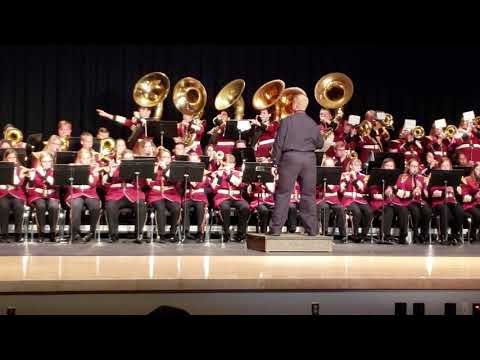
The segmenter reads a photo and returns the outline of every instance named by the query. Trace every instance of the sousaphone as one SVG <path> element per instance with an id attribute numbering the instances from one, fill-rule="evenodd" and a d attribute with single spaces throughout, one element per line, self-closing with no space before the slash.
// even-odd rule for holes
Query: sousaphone
<path id="1" fill-rule="evenodd" d="M 153 118 L 159 120 L 160 120 L 163 112 L 163 102 L 169 93 L 170 85 L 169 78 L 164 73 L 158 72 L 153 72 L 143 76 L 140 80 L 138 80 L 134 87 L 133 94 L 134 101 L 140 106 L 145 107 L 155 107 Z"/>
<path id="2" fill-rule="evenodd" d="M 230 82 L 222 88 L 215 98 L 215 107 L 218 111 L 222 111 L 227 109 L 233 107 L 235 115 L 235 120 L 243 119 L 245 107 L 244 99 L 242 98 L 242 94 L 245 88 L 245 81 L 242 79 L 237 79 Z"/>

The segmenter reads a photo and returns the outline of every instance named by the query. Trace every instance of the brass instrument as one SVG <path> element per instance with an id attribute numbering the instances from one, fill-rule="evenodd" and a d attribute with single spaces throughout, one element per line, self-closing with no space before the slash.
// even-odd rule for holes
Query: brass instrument
<path id="1" fill-rule="evenodd" d="M 60 137 L 61 144 L 60 149 L 60 151 L 68 151 L 70 143 L 69 142 L 69 136 L 63 136 L 65 137 Z"/>
<path id="2" fill-rule="evenodd" d="M 448 125 L 443 131 L 445 136 L 451 140 L 456 134 L 458 130 L 456 126 L 452 125 Z"/>
<path id="3" fill-rule="evenodd" d="M 18 129 L 13 127 L 9 127 L 5 130 L 4 135 L 4 139 L 8 141 L 14 146 L 22 142 L 23 140 L 23 136 L 22 131 Z"/>
<path id="4" fill-rule="evenodd" d="M 373 128 L 371 123 L 367 120 L 364 120 L 358 125 L 357 132 L 359 136 L 369 136 Z"/>
<path id="5" fill-rule="evenodd" d="M 169 93 L 170 85 L 169 78 L 164 73 L 158 72 L 153 72 L 143 76 L 140 80 L 138 80 L 134 87 L 133 96 L 134 101 L 140 106 L 147 107 L 156 107 L 153 117 L 157 120 L 160 120 L 163 112 L 163 102 Z"/>
<path id="6" fill-rule="evenodd" d="M 389 113 L 385 113 L 385 119 L 381 120 L 382 125 L 388 129 L 393 129 L 393 125 L 394 121 L 393 116 Z"/>
<path id="7" fill-rule="evenodd" d="M 222 88 L 215 98 L 215 107 L 218 111 L 222 111 L 232 107 L 234 108 L 235 118 L 236 120 L 243 119 L 245 106 L 244 99 L 241 97 L 245 87 L 245 81 L 242 79 L 237 79 L 230 82 Z"/>
<path id="8" fill-rule="evenodd" d="M 281 98 L 283 93 L 285 89 L 285 84 L 282 80 L 276 79 L 277 80 L 272 80 L 262 85 L 255 93 L 253 97 L 252 102 L 253 107 L 257 110 L 263 110 L 275 106 L 275 110 L 276 116 L 279 116 L 278 106 L 276 105 Z"/>
<path id="9" fill-rule="evenodd" d="M 354 160 L 358 158 L 358 153 L 356 151 L 352 150 L 348 150 L 347 155 L 350 160 Z"/>
<path id="10" fill-rule="evenodd" d="M 282 119 L 294 113 L 292 107 L 293 103 L 293 100 L 296 95 L 302 95 L 307 96 L 306 92 L 302 89 L 298 87 L 290 87 L 285 89 L 282 93 L 280 98 L 276 104 L 276 112 L 278 119 Z"/>
<path id="11" fill-rule="evenodd" d="M 421 126 L 417 126 L 413 129 L 412 130 L 412 134 L 416 140 L 421 139 L 425 137 L 425 131 L 423 127 Z"/>
<path id="12" fill-rule="evenodd" d="M 474 118 L 473 123 L 474 127 L 478 128 L 476 129 L 480 128 L 480 116 L 478 116 Z"/>
<path id="13" fill-rule="evenodd" d="M 114 139 L 110 138 L 106 138 L 106 139 L 101 140 L 100 145 L 100 152 L 103 156 L 107 156 L 110 155 L 114 151 L 115 145 L 116 144 Z"/>
<path id="14" fill-rule="evenodd" d="M 177 82 L 173 91 L 173 101 L 175 106 L 182 114 L 194 116 L 192 123 L 199 125 L 199 116 L 203 111 L 205 107 L 207 99 L 207 94 L 205 88 L 201 82 L 191 77 L 186 77 Z M 192 145 L 196 136 L 195 132 L 191 132 L 191 122 L 183 141 L 184 145 L 187 147 Z"/>

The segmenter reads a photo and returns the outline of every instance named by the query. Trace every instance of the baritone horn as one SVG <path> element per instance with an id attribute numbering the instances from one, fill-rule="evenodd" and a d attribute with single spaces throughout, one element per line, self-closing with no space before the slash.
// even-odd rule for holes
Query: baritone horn
<path id="1" fill-rule="evenodd" d="M 412 135 L 413 135 L 415 139 L 420 139 L 424 138 L 425 134 L 425 131 L 423 127 L 421 126 L 417 126 L 413 129 L 412 130 Z"/>
<path id="2" fill-rule="evenodd" d="M 242 94 L 245 88 L 245 81 L 242 79 L 237 79 L 230 82 L 222 88 L 215 98 L 215 106 L 216 110 L 221 111 L 225 110 L 233 106 L 236 120 L 243 119 L 244 115 L 245 105 L 244 99 L 242 98 Z"/>
<path id="3" fill-rule="evenodd" d="M 456 135 L 457 131 L 457 127 L 453 125 L 448 125 L 444 130 L 444 134 L 447 138 L 451 139 Z"/>
<path id="4" fill-rule="evenodd" d="M 14 146 L 23 141 L 23 133 L 18 128 L 10 127 L 9 127 L 5 130 L 4 135 L 4 139 L 8 141 Z"/>
<path id="5" fill-rule="evenodd" d="M 140 80 L 138 80 L 134 87 L 133 94 L 133 99 L 139 106 L 146 107 L 155 107 L 153 118 L 160 121 L 163 111 L 163 102 L 169 93 L 170 85 L 169 78 L 164 73 L 158 72 L 153 72 L 143 76 Z"/>

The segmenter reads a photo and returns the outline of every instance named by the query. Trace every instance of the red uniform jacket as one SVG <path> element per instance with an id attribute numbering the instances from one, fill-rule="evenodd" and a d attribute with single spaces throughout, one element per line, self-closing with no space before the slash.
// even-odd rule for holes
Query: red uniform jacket
<path id="1" fill-rule="evenodd" d="M 46 198 L 54 199 L 59 200 L 58 186 L 52 184 L 54 183 L 53 175 L 53 169 L 50 169 L 45 172 L 42 168 L 35 169 L 35 174 L 27 191 L 28 203 L 29 204 L 39 199 Z"/>
<path id="2" fill-rule="evenodd" d="M 181 197 L 179 193 L 178 188 L 179 184 L 175 182 L 168 180 L 169 171 L 168 167 L 165 171 L 159 167 L 156 173 L 156 177 L 153 181 L 148 181 L 149 189 L 147 192 L 147 202 L 151 204 L 158 201 L 165 199 L 176 203 L 181 204 Z"/>
<path id="3" fill-rule="evenodd" d="M 191 129 L 195 133 L 193 146 L 191 151 L 196 153 L 200 155 L 202 155 L 202 150 L 200 142 L 204 133 L 204 127 L 203 125 L 197 126 L 196 124 L 192 124 Z M 177 135 L 183 139 L 187 134 L 188 130 L 188 128 L 181 123 L 180 121 L 177 125 Z"/>
<path id="4" fill-rule="evenodd" d="M 426 178 L 421 175 L 416 175 L 415 178 L 411 175 L 405 174 L 401 174 L 397 180 L 395 187 L 395 195 L 392 203 L 399 206 L 406 207 L 412 203 L 416 203 L 425 204 L 425 198 L 428 194 L 426 191 Z M 420 189 L 420 195 L 414 195 L 414 189 L 418 186 Z"/>
<path id="5" fill-rule="evenodd" d="M 433 153 L 436 160 L 438 161 L 443 157 L 444 157 L 448 156 L 450 141 L 446 138 L 445 138 L 440 142 L 442 143 L 438 143 L 438 138 L 434 136 L 427 136 L 426 138 L 425 136 L 424 147 L 425 147 L 427 152 L 431 152 Z"/>
<path id="6" fill-rule="evenodd" d="M 15 185 L 0 185 L 0 199 L 8 195 L 9 195 L 20 200 L 24 202 L 26 201 L 26 196 L 24 191 L 23 186 L 25 182 L 25 177 L 21 175 L 21 171 L 20 167 L 16 166 L 14 172 L 14 181 Z"/>
<path id="7" fill-rule="evenodd" d="M 368 188 L 370 196 L 369 204 L 370 206 L 374 211 L 382 208 L 382 204 L 387 205 L 391 204 L 393 199 L 388 197 L 385 197 L 385 201 L 383 203 L 383 199 L 382 188 L 380 185 L 373 185 Z"/>
<path id="8" fill-rule="evenodd" d="M 215 193 L 214 202 L 216 208 L 218 208 L 223 201 L 231 199 L 236 200 L 243 200 L 241 193 L 241 189 L 243 185 L 242 180 L 242 173 L 236 170 L 232 170 L 228 175 L 225 170 L 221 170 L 216 172 L 214 176 L 211 184 L 212 188 Z"/>
<path id="9" fill-rule="evenodd" d="M 138 200 L 143 201 L 145 200 L 145 195 L 142 189 L 145 183 L 144 179 L 139 181 L 139 190 L 137 191 L 136 179 L 129 183 L 124 183 L 120 177 L 119 167 L 114 170 L 112 175 L 109 181 L 105 184 L 106 192 L 105 201 L 116 201 L 120 200 L 125 197 L 131 202 L 136 202 L 138 195 Z"/>
<path id="10" fill-rule="evenodd" d="M 325 202 L 329 204 L 337 205 L 342 203 L 341 202 L 339 196 L 340 189 L 340 185 L 327 185 L 326 188 L 326 192 L 324 195 L 324 187 L 320 185 L 316 187 L 316 204 L 322 203 Z"/>
<path id="11" fill-rule="evenodd" d="M 198 182 L 196 183 L 194 182 L 190 183 L 190 189 L 188 189 L 186 196 L 186 200 L 190 200 L 198 202 L 202 202 L 206 205 L 208 205 L 208 199 L 204 190 L 210 187 L 210 181 L 209 177 L 205 176 L 204 176 L 202 182 Z"/>
<path id="12" fill-rule="evenodd" d="M 270 205 L 274 205 L 274 197 L 275 183 L 270 183 L 265 184 L 261 183 L 255 183 L 251 185 L 251 189 L 250 194 L 251 198 L 250 207 L 252 209 L 256 209 L 260 203 L 265 203 Z"/>
<path id="13" fill-rule="evenodd" d="M 84 197 L 95 199 L 99 199 L 96 189 L 100 181 L 99 176 L 94 176 L 93 172 L 93 168 L 91 168 L 89 179 L 89 185 L 75 185 L 67 187 L 67 196 L 65 200 L 69 205 L 72 200 L 77 198 Z"/>
<path id="14" fill-rule="evenodd" d="M 480 189 L 479 184 L 473 177 L 469 176 L 464 178 L 463 178 L 460 186 L 461 188 L 462 205 L 465 210 L 469 209 L 476 206 L 480 204 L 480 200 L 476 196 L 479 192 Z"/>
<path id="15" fill-rule="evenodd" d="M 416 140 L 415 139 L 413 143 L 409 143 L 405 142 L 400 146 L 399 151 L 399 152 L 404 153 L 405 157 L 405 161 L 409 161 L 410 159 L 414 159 L 420 162 L 424 151 L 424 149 L 420 141 Z"/>
<path id="16" fill-rule="evenodd" d="M 477 136 L 473 135 L 468 137 L 468 139 L 460 138 L 455 138 L 450 145 L 450 151 L 454 150 L 457 154 L 461 153 L 465 154 L 466 158 L 470 161 L 480 161 L 480 140 Z"/>
<path id="17" fill-rule="evenodd" d="M 431 186 L 429 190 L 429 194 L 431 198 L 431 202 L 433 208 L 434 207 L 438 205 L 443 205 L 445 201 L 445 186 Z M 455 203 L 457 202 L 454 194 L 448 191 L 447 196 L 447 203 Z M 440 192 L 439 194 L 433 194 L 437 191 L 441 191 Z"/>
<path id="18" fill-rule="evenodd" d="M 271 157 L 270 151 L 271 153 L 272 146 L 275 140 L 276 134 L 280 124 L 276 121 L 274 121 L 264 128 L 264 132 L 261 134 L 255 147 L 255 157 Z"/>
<path id="19" fill-rule="evenodd" d="M 367 204 L 367 198 L 368 190 L 365 183 L 365 175 L 361 173 L 356 173 L 355 178 L 352 178 L 349 172 L 344 172 L 341 177 L 340 189 L 343 195 L 342 204 L 344 207 L 348 207 L 352 203 Z"/>
<path id="20" fill-rule="evenodd" d="M 377 141 L 368 136 L 362 136 L 358 142 L 357 145 L 360 151 L 358 155 L 359 155 L 359 159 L 364 163 L 369 159 L 371 152 L 380 152 L 381 150 L 380 146 L 375 142 Z"/>

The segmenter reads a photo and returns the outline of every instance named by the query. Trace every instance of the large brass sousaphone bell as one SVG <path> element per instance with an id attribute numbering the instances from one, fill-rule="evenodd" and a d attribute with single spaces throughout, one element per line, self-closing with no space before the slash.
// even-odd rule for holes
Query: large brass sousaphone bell
<path id="1" fill-rule="evenodd" d="M 282 94 L 277 104 L 277 113 L 279 118 L 282 119 L 294 113 L 292 106 L 294 97 L 301 94 L 307 96 L 306 92 L 302 89 L 298 87 L 291 87 L 285 89 Z"/>
<path id="2" fill-rule="evenodd" d="M 245 104 L 242 96 L 245 86 L 245 81 L 242 79 L 237 79 L 230 82 L 222 88 L 215 98 L 215 107 L 218 111 L 222 111 L 227 109 L 233 106 L 236 120 L 243 119 L 244 114 Z"/>
<path id="3" fill-rule="evenodd" d="M 164 73 L 158 72 L 152 72 L 142 77 L 135 85 L 133 92 L 134 101 L 140 106 L 147 107 L 156 107 L 153 118 L 160 120 L 163 112 L 163 100 L 167 97 L 170 87 L 170 82 L 168 77 Z"/>
<path id="4" fill-rule="evenodd" d="M 262 85 L 255 93 L 253 97 L 252 102 L 253 107 L 257 110 L 263 110 L 268 108 L 276 104 L 282 95 L 285 88 L 285 83 L 281 80 L 277 79 L 268 82 Z"/>
<path id="5" fill-rule="evenodd" d="M 353 94 L 353 84 L 351 79 L 346 75 L 342 73 L 330 73 L 319 79 L 315 87 L 315 97 L 318 103 L 323 107 L 329 109 L 337 109 L 343 107 L 351 98 Z"/>
<path id="6" fill-rule="evenodd" d="M 178 81 L 173 90 L 173 101 L 175 106 L 182 114 L 189 115 L 199 115 L 203 110 L 206 104 L 207 98 L 207 94 L 205 89 L 201 82 L 191 77 L 186 77 Z"/>

